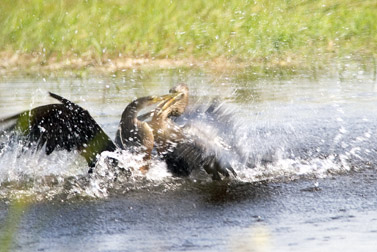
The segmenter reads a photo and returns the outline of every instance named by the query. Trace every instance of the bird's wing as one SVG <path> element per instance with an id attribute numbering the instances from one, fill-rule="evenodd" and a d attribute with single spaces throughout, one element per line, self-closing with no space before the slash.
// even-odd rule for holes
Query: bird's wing
<path id="1" fill-rule="evenodd" d="M 7 126 L 7 129 L 11 129 L 24 137 L 28 143 L 37 143 L 39 148 L 46 145 L 46 153 L 49 154 L 56 149 L 73 150 L 78 150 L 92 168 L 95 164 L 97 155 L 104 151 L 113 151 L 117 148 L 113 142 L 91 116 L 88 111 L 76 104 L 56 94 L 50 93 L 51 96 L 61 102 L 60 104 L 51 104 L 42 106 L 26 111 L 5 119 L 0 119 L 0 123 L 7 123 L 14 121 L 12 124 Z"/>
<path id="2" fill-rule="evenodd" d="M 235 177 L 237 174 L 229 163 L 229 162 L 222 160 L 215 153 L 196 138 L 190 138 L 189 140 L 185 140 L 179 143 L 171 150 L 166 152 L 163 156 L 164 160 L 166 161 L 168 170 L 174 175 L 179 176 L 189 176 L 192 171 L 201 167 L 209 174 L 212 175 L 213 180 L 221 180 L 220 174 L 226 177 L 230 177 L 229 170 Z"/>

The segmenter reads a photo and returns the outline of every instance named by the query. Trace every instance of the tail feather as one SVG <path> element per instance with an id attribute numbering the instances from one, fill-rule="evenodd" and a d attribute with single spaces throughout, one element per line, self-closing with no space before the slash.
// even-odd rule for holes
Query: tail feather
<path id="1" fill-rule="evenodd" d="M 65 98 L 63 98 L 63 97 L 51 92 L 48 92 L 51 97 L 54 98 L 62 103 L 67 106 L 72 106 L 79 107 L 79 106 Z"/>

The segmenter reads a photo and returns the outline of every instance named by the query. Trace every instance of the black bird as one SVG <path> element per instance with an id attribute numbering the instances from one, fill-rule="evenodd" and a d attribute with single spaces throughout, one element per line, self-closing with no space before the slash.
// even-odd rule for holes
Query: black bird
<path id="1" fill-rule="evenodd" d="M 6 130 L 11 130 L 21 137 L 22 141 L 27 145 L 37 144 L 37 149 L 41 148 L 45 145 L 46 154 L 50 154 L 55 150 L 65 150 L 69 151 L 76 150 L 85 158 L 90 167 L 94 167 L 97 160 L 96 156 L 104 151 L 113 151 L 117 148 L 114 143 L 92 117 L 89 112 L 78 105 L 54 93 L 49 93 L 51 97 L 56 99 L 62 103 L 40 106 L 5 119 L 0 119 L 0 123 L 4 123 L 12 120 L 16 121 Z"/>

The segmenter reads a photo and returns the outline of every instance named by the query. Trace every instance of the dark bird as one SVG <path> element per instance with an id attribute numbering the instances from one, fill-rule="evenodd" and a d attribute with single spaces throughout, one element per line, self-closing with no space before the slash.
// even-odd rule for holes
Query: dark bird
<path id="1" fill-rule="evenodd" d="M 51 97 L 56 99 L 62 103 L 40 106 L 5 119 L 0 119 L 2 123 L 13 120 L 15 121 L 7 130 L 11 130 L 16 133 L 27 146 L 36 145 L 38 150 L 44 146 L 47 155 L 51 154 L 54 150 L 65 150 L 69 151 L 76 150 L 85 158 L 89 166 L 93 167 L 97 160 L 96 156 L 104 151 L 113 151 L 117 148 L 113 142 L 87 111 L 80 106 L 60 96 L 53 93 L 49 93 Z"/>
<path id="2" fill-rule="evenodd" d="M 148 170 L 152 152 L 154 144 L 154 136 L 153 131 L 149 124 L 142 120 L 147 118 L 154 113 L 152 112 L 138 118 L 138 113 L 143 109 L 158 102 L 162 102 L 162 104 L 171 104 L 170 100 L 174 101 L 179 94 L 175 93 L 167 95 L 157 97 L 153 96 L 142 97 L 135 100 L 128 105 L 123 112 L 121 118 L 116 135 L 115 141 L 116 145 L 122 149 L 130 149 L 133 153 L 144 154 L 144 158 L 143 158 L 146 164 L 140 168 L 144 173 Z M 161 109 L 161 112 L 167 109 L 169 107 L 167 105 Z"/>

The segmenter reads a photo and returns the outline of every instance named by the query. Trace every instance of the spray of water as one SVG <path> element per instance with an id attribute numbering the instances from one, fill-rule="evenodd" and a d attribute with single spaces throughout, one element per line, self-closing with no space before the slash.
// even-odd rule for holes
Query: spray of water
<path id="1" fill-rule="evenodd" d="M 325 136 L 320 131 L 315 134 L 311 133 L 317 126 L 311 123 L 309 129 L 307 124 L 273 124 L 267 120 L 260 122 L 239 116 L 239 106 L 215 102 L 210 104 L 191 107 L 185 115 L 176 119 L 176 123 L 181 125 L 186 133 L 204 139 L 201 144 L 205 145 L 208 153 L 213 154 L 223 163 L 229 163 L 238 175 L 226 180 L 222 183 L 235 183 L 282 180 L 287 181 L 303 177 L 310 178 L 323 177 L 352 170 L 355 165 L 350 161 L 363 161 L 365 156 L 370 154 L 371 150 L 360 147 L 360 143 L 369 143 L 371 132 L 363 132 L 349 138 L 343 118 L 337 119 L 338 124 L 322 130 L 329 133 Z M 125 193 L 131 190 L 150 189 L 171 190 L 179 186 L 182 180 L 171 176 L 167 171 L 165 163 L 156 156 L 152 160 L 149 172 L 145 175 L 138 170 L 143 164 L 143 157 L 123 150 L 114 152 L 102 152 L 92 174 L 87 173 L 88 169 L 84 160 L 76 152 L 56 151 L 47 156 L 43 148 L 38 150 L 32 146 L 28 149 L 19 141 L 10 137 L 2 137 L 6 140 L 0 151 L 0 197 L 4 198 L 15 197 L 19 195 L 31 195 L 38 200 L 51 199 L 57 197 L 71 198 L 78 197 L 106 197 L 113 193 Z M 212 183 L 210 176 L 201 170 L 192 173 L 189 179 L 208 183 Z"/>

